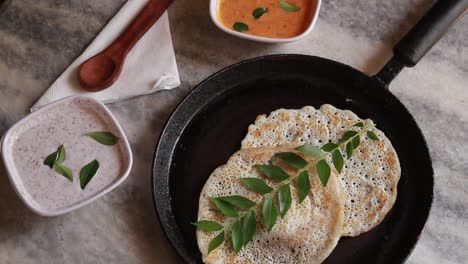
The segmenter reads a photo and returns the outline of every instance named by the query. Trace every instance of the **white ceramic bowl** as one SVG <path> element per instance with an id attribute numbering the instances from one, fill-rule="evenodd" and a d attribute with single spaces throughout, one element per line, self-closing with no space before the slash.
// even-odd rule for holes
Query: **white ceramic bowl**
<path id="1" fill-rule="evenodd" d="M 1 154 L 11 183 L 14 189 L 26 206 L 36 213 L 43 216 L 54 216 L 70 212 L 92 202 L 112 190 L 127 178 L 131 170 L 133 159 L 129 143 L 119 123 L 105 105 L 100 102 L 90 98 L 78 96 L 71 96 L 50 104 L 30 114 L 11 127 L 4 135 L 1 141 Z M 25 133 L 38 120 L 43 120 L 47 114 L 55 113 L 52 110 L 56 111 L 58 107 L 65 107 L 74 100 L 82 100 L 83 104 L 90 109 L 96 109 L 99 116 L 111 130 L 119 139 L 118 146 L 120 148 L 121 158 L 120 170 L 117 176 L 107 184 L 104 184 L 102 188 L 96 188 L 96 192 L 84 197 L 80 200 L 74 201 L 72 204 L 55 209 L 42 208 L 33 198 L 25 187 L 14 161 L 13 147 L 16 141 L 20 137 L 21 133 Z M 100 163 L 105 162 L 106 157 L 101 157 Z M 61 130 L 60 125 L 55 128 Z M 78 184 L 75 181 L 69 184 Z M 104 148 L 109 146 L 100 145 Z M 48 193 L 45 189 L 43 193 Z M 67 158 L 69 154 L 67 151 Z M 74 172 L 76 178 L 77 174 Z"/>
<path id="2" fill-rule="evenodd" d="M 216 26 L 223 31 L 229 34 L 242 38 L 260 42 L 269 43 L 285 43 L 290 42 L 297 41 L 303 38 L 311 32 L 318 18 L 321 5 L 321 0 L 310 0 L 312 1 L 316 1 L 317 5 L 316 6 L 315 12 L 312 18 L 308 27 L 304 32 L 297 36 L 289 38 L 276 38 L 264 37 L 247 34 L 241 33 L 229 28 L 224 26 L 219 20 L 218 13 L 218 7 L 220 0 L 210 0 L 210 15 L 211 19 Z"/>

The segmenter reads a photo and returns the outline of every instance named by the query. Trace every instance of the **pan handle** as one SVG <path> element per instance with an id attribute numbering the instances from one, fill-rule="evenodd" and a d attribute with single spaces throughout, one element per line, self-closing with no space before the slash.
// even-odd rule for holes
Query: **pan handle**
<path id="1" fill-rule="evenodd" d="M 382 69 L 375 77 L 381 81 L 388 85 L 398 74 L 404 67 L 414 67 L 432 47 L 466 12 L 468 8 L 468 0 L 438 0 L 414 27 L 394 46 L 393 50 L 394 56 Z"/>

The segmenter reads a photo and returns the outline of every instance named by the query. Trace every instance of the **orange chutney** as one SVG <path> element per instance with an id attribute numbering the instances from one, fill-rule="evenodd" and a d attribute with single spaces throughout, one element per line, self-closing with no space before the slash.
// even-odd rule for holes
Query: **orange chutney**
<path id="1" fill-rule="evenodd" d="M 248 25 L 248 30 L 242 32 L 244 33 L 259 36 L 275 38 L 289 38 L 297 36 L 304 32 L 309 26 L 316 11 L 316 0 L 286 0 L 287 3 L 301 8 L 294 12 L 289 12 L 281 8 L 278 4 L 281 0 L 219 0 L 218 13 L 218 17 L 222 24 L 229 29 L 233 29 L 234 23 L 241 22 Z M 260 18 L 256 19 L 252 16 L 253 11 L 259 7 L 268 8 L 267 12 L 263 14 Z"/>

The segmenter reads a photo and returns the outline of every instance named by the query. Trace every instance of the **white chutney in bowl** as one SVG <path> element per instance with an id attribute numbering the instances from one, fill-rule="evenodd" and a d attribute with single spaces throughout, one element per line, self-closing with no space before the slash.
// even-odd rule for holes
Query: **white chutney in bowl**
<path id="1" fill-rule="evenodd" d="M 90 98 L 78 96 L 66 98 L 46 106 L 24 118 L 7 131 L 2 141 L 2 156 L 11 182 L 16 192 L 28 207 L 35 212 L 44 216 L 53 216 L 69 212 L 91 202 L 114 188 L 128 176 L 132 165 L 132 155 L 128 141 L 121 127 L 108 109 L 101 103 Z M 61 164 L 69 169 L 72 173 L 73 177 L 69 179 L 44 164 L 45 159 L 63 145 L 65 152 L 65 158 Z M 99 169 L 83 189 L 80 185 L 80 172 L 82 168 L 93 160 L 97 160 L 99 164 Z M 85 134 L 98 131 L 111 133 L 118 139 L 115 145 L 104 145 Z"/>

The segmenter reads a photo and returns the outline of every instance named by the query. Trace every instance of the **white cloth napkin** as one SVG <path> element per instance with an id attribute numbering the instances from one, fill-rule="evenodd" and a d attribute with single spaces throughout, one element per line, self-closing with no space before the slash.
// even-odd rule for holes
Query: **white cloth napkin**
<path id="1" fill-rule="evenodd" d="M 105 102 L 112 102 L 130 98 L 135 96 L 152 93 L 161 90 L 172 89 L 178 87 L 180 83 L 171 37 L 167 12 L 157 21 L 139 41 L 128 54 L 119 78 L 112 86 L 101 92 L 88 92 L 80 87 L 77 75 L 77 70 L 80 64 L 89 58 L 100 52 L 116 39 L 120 34 L 146 4 L 148 0 L 129 0 L 103 29 L 99 34 L 79 57 L 70 65 L 33 106 L 31 110 L 34 111 L 47 104 L 62 98 L 73 95 L 84 95 Z"/>

